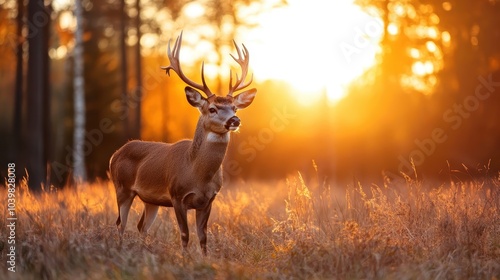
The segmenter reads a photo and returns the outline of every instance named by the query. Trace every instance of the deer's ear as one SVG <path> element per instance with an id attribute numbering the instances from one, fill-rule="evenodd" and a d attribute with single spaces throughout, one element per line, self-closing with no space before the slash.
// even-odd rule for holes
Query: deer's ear
<path id="1" fill-rule="evenodd" d="M 195 107 L 200 108 L 205 104 L 206 100 L 200 93 L 193 88 L 192 88 L 188 86 L 188 87 L 185 88 L 185 92 L 186 94 L 187 100 L 191 106 Z"/>
<path id="2" fill-rule="evenodd" d="M 243 92 L 234 97 L 234 101 L 233 103 L 236 107 L 238 109 L 242 109 L 248 107 L 253 101 L 255 97 L 257 91 L 255 88 Z"/>

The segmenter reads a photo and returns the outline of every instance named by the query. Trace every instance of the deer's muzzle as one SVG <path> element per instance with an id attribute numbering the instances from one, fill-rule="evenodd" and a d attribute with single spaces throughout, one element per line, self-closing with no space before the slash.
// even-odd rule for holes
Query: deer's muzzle
<path id="1" fill-rule="evenodd" d="M 236 130 L 240 125 L 240 120 L 237 116 L 233 116 L 226 122 L 225 127 L 226 129 L 231 130 Z"/>

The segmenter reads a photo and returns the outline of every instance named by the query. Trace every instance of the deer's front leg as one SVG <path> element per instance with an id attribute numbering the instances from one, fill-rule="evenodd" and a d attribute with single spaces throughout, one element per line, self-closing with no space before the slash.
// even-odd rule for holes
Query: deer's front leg
<path id="1" fill-rule="evenodd" d="M 189 240 L 189 231 L 187 221 L 187 207 L 181 202 L 174 202 L 173 205 L 176 216 L 180 231 L 181 235 L 182 245 L 185 252 L 187 249 L 188 244 Z"/>
<path id="2" fill-rule="evenodd" d="M 207 250 L 206 246 L 207 240 L 207 225 L 208 221 L 211 211 L 211 201 L 210 204 L 204 209 L 198 210 L 197 208 L 196 213 L 197 233 L 199 238 L 201 250 L 202 250 L 203 255 L 207 256 Z"/>

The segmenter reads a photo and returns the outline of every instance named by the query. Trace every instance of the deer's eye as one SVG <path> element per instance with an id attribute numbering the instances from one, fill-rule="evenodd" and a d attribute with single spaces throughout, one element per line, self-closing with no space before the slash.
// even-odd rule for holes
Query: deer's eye
<path id="1" fill-rule="evenodd" d="M 209 108 L 209 112 L 213 114 L 218 112 L 217 111 L 215 108 L 214 108 Z"/>

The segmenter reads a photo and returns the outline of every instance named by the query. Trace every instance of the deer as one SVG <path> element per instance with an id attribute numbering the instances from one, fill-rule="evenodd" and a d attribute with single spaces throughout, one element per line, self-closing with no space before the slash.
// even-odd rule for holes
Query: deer
<path id="1" fill-rule="evenodd" d="M 214 95 L 207 85 L 204 75 L 204 62 L 201 67 L 201 84 L 193 81 L 184 74 L 181 68 L 180 57 L 182 33 L 177 37 L 172 51 L 169 40 L 167 53 L 171 65 L 161 67 L 169 77 L 172 69 L 186 85 L 185 92 L 188 103 L 199 110 L 200 114 L 192 140 L 187 139 L 172 143 L 156 142 L 136 140 L 129 141 L 115 152 L 110 159 L 109 168 L 110 178 L 115 188 L 118 208 L 117 228 L 121 239 L 125 230 L 130 209 L 135 197 L 138 196 L 144 204 L 144 209 L 137 227 L 140 232 L 147 235 L 149 229 L 155 220 L 160 206 L 173 207 L 180 232 L 183 251 L 186 252 L 189 240 L 189 233 L 187 217 L 187 211 L 192 209 L 196 210 L 196 227 L 202 254 L 207 255 L 207 226 L 213 202 L 223 184 L 222 167 L 230 139 L 230 133 L 238 130 L 242 121 L 236 116 L 237 110 L 246 108 L 252 103 L 257 92 L 254 88 L 235 94 L 251 85 L 253 76 L 246 82 L 249 65 L 249 52 L 243 43 L 243 51 L 233 39 L 238 57 L 229 54 L 241 68 L 241 78 L 236 72 L 234 85 L 232 69 L 230 72 L 228 93 L 224 96 Z"/>

